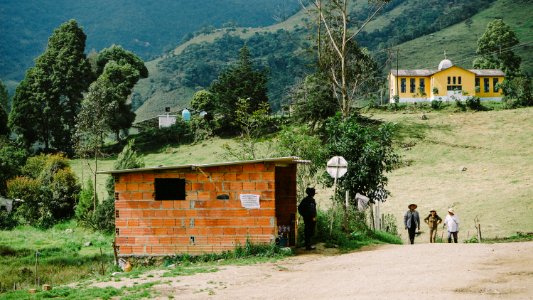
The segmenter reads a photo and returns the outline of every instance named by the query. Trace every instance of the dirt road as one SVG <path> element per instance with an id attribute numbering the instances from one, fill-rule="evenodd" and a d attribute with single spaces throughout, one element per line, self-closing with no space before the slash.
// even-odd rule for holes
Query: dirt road
<path id="1" fill-rule="evenodd" d="M 521 243 L 491 244 L 436 244 L 390 245 L 379 246 L 348 254 L 328 256 L 317 253 L 306 253 L 277 262 L 247 266 L 222 266 L 218 272 L 168 278 L 158 278 L 157 274 L 153 274 L 142 282 L 160 280 L 165 283 L 155 285 L 154 289 L 158 291 L 160 299 L 167 299 L 170 295 L 177 299 L 416 299 L 424 298 L 443 299 L 533 299 L 533 242 Z M 116 287 L 132 284 L 131 281 L 107 283 Z"/>

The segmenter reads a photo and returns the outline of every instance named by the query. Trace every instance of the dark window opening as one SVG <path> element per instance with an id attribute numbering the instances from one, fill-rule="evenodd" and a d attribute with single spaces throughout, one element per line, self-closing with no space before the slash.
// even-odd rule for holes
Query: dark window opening
<path id="1" fill-rule="evenodd" d="M 120 210 L 116 210 L 115 213 L 115 218 L 120 218 L 119 211 Z"/>
<path id="2" fill-rule="evenodd" d="M 114 195 L 116 201 L 120 200 L 119 199 L 119 193 L 117 192 L 115 192 Z"/>
<path id="3" fill-rule="evenodd" d="M 419 81 L 419 89 L 422 94 L 425 93 L 425 79 L 421 78 Z"/>
<path id="4" fill-rule="evenodd" d="M 410 93 L 415 93 L 416 86 L 415 85 L 415 80 L 416 79 L 412 78 L 410 80 Z"/>
<path id="5" fill-rule="evenodd" d="M 406 91 L 406 80 L 405 78 L 401 78 L 401 93 L 405 93 Z"/>
<path id="6" fill-rule="evenodd" d="M 486 92 L 486 93 L 490 91 L 489 84 L 489 78 L 484 78 L 484 92 Z"/>
<path id="7" fill-rule="evenodd" d="M 447 88 L 448 91 L 462 91 L 462 86 L 460 85 L 448 85 Z"/>
<path id="8" fill-rule="evenodd" d="M 499 92 L 499 89 L 497 85 L 498 83 L 498 78 L 494 78 L 493 81 L 493 91 L 495 92 Z"/>
<path id="9" fill-rule="evenodd" d="M 115 232 L 117 236 L 120 235 L 120 230 L 121 229 L 117 228 L 116 227 Z"/>
<path id="10" fill-rule="evenodd" d="M 448 84 L 451 84 L 451 77 L 449 76 L 448 75 L 447 80 Z"/>
<path id="11" fill-rule="evenodd" d="M 154 183 L 155 187 L 155 200 L 185 200 L 186 195 L 185 190 L 185 179 L 175 178 L 156 178 Z"/>
<path id="12" fill-rule="evenodd" d="M 479 92 L 480 88 L 480 78 L 475 78 L 475 86 L 476 92 Z"/>

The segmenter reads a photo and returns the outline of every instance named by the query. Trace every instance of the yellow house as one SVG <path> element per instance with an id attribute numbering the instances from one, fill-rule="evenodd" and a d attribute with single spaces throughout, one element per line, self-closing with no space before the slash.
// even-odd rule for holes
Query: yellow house
<path id="1" fill-rule="evenodd" d="M 454 66 L 450 60 L 445 59 L 440 62 L 437 70 L 431 69 L 399 70 L 391 70 L 389 75 L 390 101 L 392 104 L 396 95 L 399 97 L 398 101 L 402 103 L 407 102 L 420 102 L 436 100 L 448 101 L 451 100 L 464 100 L 468 97 L 472 96 L 476 96 L 483 100 L 489 100 L 500 101 L 503 95 L 501 89 L 497 84 L 503 82 L 505 75 L 501 70 L 493 69 L 464 69 L 458 66 Z"/>

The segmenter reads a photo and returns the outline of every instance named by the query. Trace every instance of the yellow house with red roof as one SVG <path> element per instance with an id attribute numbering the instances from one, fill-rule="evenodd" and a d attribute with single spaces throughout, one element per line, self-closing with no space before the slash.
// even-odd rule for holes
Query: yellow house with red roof
<path id="1" fill-rule="evenodd" d="M 399 103 L 406 103 L 421 102 L 437 100 L 445 101 L 454 100 L 464 100 L 468 97 L 472 96 L 476 96 L 483 100 L 501 101 L 503 95 L 502 90 L 499 86 L 505 78 L 505 74 L 501 70 L 493 69 L 466 69 L 453 65 L 450 60 L 445 59 L 440 62 L 437 70 L 431 69 L 397 70 L 391 70 L 389 76 L 390 98 L 390 103 L 396 102 L 394 99 L 397 94 Z"/>

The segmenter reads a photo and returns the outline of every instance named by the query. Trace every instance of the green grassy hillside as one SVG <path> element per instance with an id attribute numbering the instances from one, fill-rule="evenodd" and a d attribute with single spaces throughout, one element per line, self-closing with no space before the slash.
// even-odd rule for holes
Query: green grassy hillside
<path id="1" fill-rule="evenodd" d="M 467 68 L 471 68 L 477 47 L 477 41 L 485 31 L 488 23 L 496 18 L 500 18 L 516 32 L 521 44 L 528 44 L 517 48 L 515 52 L 522 57 L 522 69 L 533 75 L 533 23 L 532 19 L 533 1 L 527 1 L 497 0 L 487 9 L 473 16 L 471 25 L 467 26 L 464 22 L 454 25 L 429 35 L 423 36 L 400 45 L 399 68 L 436 68 L 440 61 L 444 58 L 443 54 L 445 50 L 448 58 L 455 64 Z"/>
<path id="2" fill-rule="evenodd" d="M 403 215 L 409 203 L 417 203 L 419 212 L 425 217 L 431 209 L 436 209 L 441 216 L 445 216 L 448 207 L 454 207 L 461 221 L 460 238 L 463 240 L 475 234 L 474 219 L 478 216 L 484 235 L 488 237 L 507 236 L 518 231 L 533 232 L 533 154 L 531 130 L 533 123 L 533 107 L 524 109 L 468 113 L 427 113 L 428 120 L 421 120 L 421 114 L 376 114 L 372 117 L 397 123 L 401 126 L 402 139 L 401 144 L 406 145 L 400 152 L 407 165 L 391 173 L 388 187 L 393 194 L 382 207 L 384 212 L 394 214 L 400 223 L 403 219 Z M 421 230 L 428 231 L 422 225 Z"/>
<path id="3" fill-rule="evenodd" d="M 421 113 L 387 113 L 379 112 L 368 115 L 373 118 L 396 123 L 399 127 L 396 143 L 405 165 L 389 174 L 388 188 L 392 194 L 382 207 L 382 212 L 395 215 L 400 229 L 403 215 L 408 204 L 413 202 L 418 204 L 422 216 L 433 208 L 443 217 L 448 207 L 454 206 L 461 221 L 461 241 L 474 235 L 474 218 L 479 217 L 483 233 L 485 237 L 508 236 L 518 231 L 533 232 L 533 140 L 530 130 L 533 126 L 533 107 L 513 110 L 453 113 L 449 112 L 436 112 L 426 113 L 428 120 L 421 120 Z M 224 161 L 222 145 L 232 140 L 215 139 L 197 144 L 174 147 L 170 146 L 154 153 L 146 153 L 145 158 L 147 166 L 172 165 L 219 162 Z M 328 207 L 332 190 L 318 188 L 317 198 L 321 208 Z M 73 162 L 73 167 L 78 176 L 88 176 L 87 168 L 82 168 L 82 162 L 78 160 Z M 98 187 L 100 198 L 104 192 L 104 183 L 107 175 L 98 175 Z M 112 170 L 113 160 L 107 160 L 100 163 L 100 170 Z"/>

